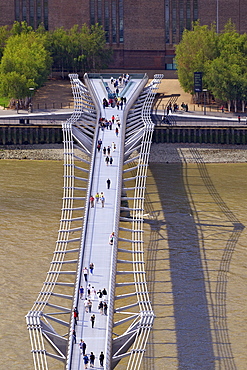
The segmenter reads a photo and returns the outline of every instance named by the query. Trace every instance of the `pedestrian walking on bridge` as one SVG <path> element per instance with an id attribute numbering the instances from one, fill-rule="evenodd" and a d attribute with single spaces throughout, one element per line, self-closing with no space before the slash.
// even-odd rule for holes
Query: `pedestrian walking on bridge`
<path id="1" fill-rule="evenodd" d="M 100 196 L 98 192 L 97 192 L 95 196 L 96 202 L 97 204 L 99 201 Z"/>
<path id="2" fill-rule="evenodd" d="M 115 235 L 114 232 L 112 232 L 109 237 L 109 244 L 112 245 L 113 245 Z"/>
<path id="3" fill-rule="evenodd" d="M 88 303 L 89 302 L 87 298 L 85 298 L 84 303 L 85 311 L 87 314 L 89 310 L 89 306 Z"/>
<path id="4" fill-rule="evenodd" d="M 74 317 L 74 322 L 76 326 L 77 324 L 78 319 L 79 321 L 79 314 L 77 308 L 78 307 L 74 307 L 73 313 Z"/>
<path id="5" fill-rule="evenodd" d="M 73 339 L 73 343 L 76 344 L 76 332 L 77 331 L 73 330 L 73 334 L 72 335 Z"/>
<path id="6" fill-rule="evenodd" d="M 106 165 L 108 166 L 110 159 L 108 155 L 105 159 Z"/>
<path id="7" fill-rule="evenodd" d="M 80 295 L 80 299 L 83 299 L 84 289 L 82 286 L 80 286 L 79 291 Z"/>
<path id="8" fill-rule="evenodd" d="M 104 355 L 102 351 L 101 352 L 99 356 L 100 366 L 103 367 L 104 365 L 103 366 L 104 362 Z"/>
<path id="9" fill-rule="evenodd" d="M 92 305 L 92 301 L 90 300 L 88 300 L 88 307 L 89 313 L 91 313 Z"/>
<path id="10" fill-rule="evenodd" d="M 83 272 L 85 281 L 87 282 L 88 271 L 87 267 L 84 267 Z"/>
<path id="11" fill-rule="evenodd" d="M 90 199 L 90 203 L 92 209 L 94 206 L 94 198 L 91 194 Z"/>
<path id="12" fill-rule="evenodd" d="M 80 341 L 79 346 L 81 353 L 82 355 L 83 353 L 83 357 L 85 355 L 86 351 L 86 344 L 81 338 L 81 343 Z"/>
<path id="13" fill-rule="evenodd" d="M 103 194 L 103 193 L 100 194 L 102 194 L 100 198 L 102 206 L 103 209 L 104 207 L 105 202 L 105 198 Z"/>
<path id="14" fill-rule="evenodd" d="M 103 302 L 103 305 L 104 315 L 107 315 L 107 309 L 108 307 L 106 302 Z"/>
<path id="15" fill-rule="evenodd" d="M 90 360 L 90 367 L 94 367 L 95 356 L 92 351 L 89 358 Z"/>
<path id="16" fill-rule="evenodd" d="M 87 355 L 85 354 L 83 358 L 84 364 L 84 368 L 87 369 L 88 367 L 89 360 Z"/>
<path id="17" fill-rule="evenodd" d="M 94 263 L 91 262 L 89 266 L 90 272 L 92 275 L 93 273 L 94 267 Z"/>
<path id="18" fill-rule="evenodd" d="M 112 181 L 108 178 L 106 182 L 107 184 L 107 189 L 110 189 L 111 182 Z"/>
<path id="19" fill-rule="evenodd" d="M 94 328 L 95 320 L 95 315 L 93 314 L 90 319 L 92 326 L 92 328 Z"/>

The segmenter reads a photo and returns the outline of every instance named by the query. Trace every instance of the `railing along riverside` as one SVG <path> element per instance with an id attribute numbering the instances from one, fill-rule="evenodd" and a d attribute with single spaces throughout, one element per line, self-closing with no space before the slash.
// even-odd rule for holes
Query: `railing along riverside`
<path id="1" fill-rule="evenodd" d="M 69 333 L 58 334 L 59 328 L 64 327 L 70 328 L 69 322 L 71 314 L 71 305 L 75 283 L 66 277 L 77 274 L 75 269 L 69 270 L 65 266 L 75 265 L 78 261 L 79 243 L 81 239 L 82 225 L 85 196 L 75 196 L 77 192 L 81 195 L 81 192 L 85 193 L 87 187 L 76 186 L 77 181 L 80 185 L 89 180 L 80 176 L 82 171 L 88 175 L 89 171 L 83 167 L 75 166 L 75 161 L 89 163 L 88 159 L 82 158 L 85 154 L 90 155 L 89 145 L 90 143 L 90 135 L 85 146 L 80 139 L 87 134 L 80 132 L 80 126 L 79 119 L 86 120 L 88 116 L 90 119 L 89 124 L 95 126 L 96 114 L 93 103 L 88 93 L 85 94 L 86 87 L 79 82 L 77 75 L 70 75 L 73 94 L 75 102 L 75 107 L 72 115 L 63 126 L 64 146 L 64 190 L 62 208 L 62 212 L 58 234 L 58 238 L 53 256 L 52 262 L 45 281 L 36 301 L 32 308 L 26 316 L 26 321 L 30 336 L 31 346 L 35 370 L 48 370 L 47 356 L 65 362 L 67 353 L 68 339 L 65 338 Z M 49 343 L 53 350 L 53 353 L 46 350 L 44 338 Z M 79 138 L 73 131 L 73 127 L 76 123 L 77 127 L 77 131 L 80 133 Z M 47 313 L 46 311 L 48 307 L 54 309 L 56 312 Z M 79 155 L 75 155 L 74 147 L 79 148 Z M 64 294 L 65 289 L 71 291 L 71 294 Z M 70 255 L 75 255 L 75 259 L 67 259 Z M 59 300 L 59 302 L 51 302 L 52 299 Z M 74 139 L 78 144 L 74 146 Z M 82 89 L 84 89 L 84 95 L 82 95 Z M 62 278 L 66 281 L 58 281 Z M 50 324 L 52 320 L 54 327 Z M 61 319 L 56 318 L 57 314 Z"/>

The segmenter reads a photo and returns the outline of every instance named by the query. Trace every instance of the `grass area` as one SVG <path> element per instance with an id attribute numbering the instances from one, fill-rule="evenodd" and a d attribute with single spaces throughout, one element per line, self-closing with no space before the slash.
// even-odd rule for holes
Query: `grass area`
<path id="1" fill-rule="evenodd" d="M 9 98 L 1 97 L 0 97 L 0 106 L 4 107 L 8 107 L 10 99 L 9 101 Z"/>

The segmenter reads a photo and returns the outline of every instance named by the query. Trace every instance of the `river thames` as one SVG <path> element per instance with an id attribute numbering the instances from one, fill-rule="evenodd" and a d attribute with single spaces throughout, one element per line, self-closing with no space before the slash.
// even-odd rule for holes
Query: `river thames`
<path id="1" fill-rule="evenodd" d="M 246 290 L 247 235 L 246 224 L 247 164 L 206 164 L 200 162 L 191 164 L 173 163 L 151 163 L 147 182 L 145 218 L 145 229 L 146 269 L 151 299 L 156 317 L 143 363 L 142 369 L 189 370 L 234 369 L 245 370 L 247 362 L 247 317 Z M 0 331 L 1 360 L 0 370 L 30 370 L 34 368 L 30 351 L 29 337 L 25 321 L 25 316 L 32 306 L 44 280 L 51 260 L 57 237 L 62 202 L 63 172 L 63 161 L 3 160 L 0 162 L 1 248 L 1 295 L 0 312 L 1 316 Z M 56 370 L 64 368 L 61 363 L 51 363 L 51 369 Z M 120 362 L 117 369 L 124 369 Z"/>

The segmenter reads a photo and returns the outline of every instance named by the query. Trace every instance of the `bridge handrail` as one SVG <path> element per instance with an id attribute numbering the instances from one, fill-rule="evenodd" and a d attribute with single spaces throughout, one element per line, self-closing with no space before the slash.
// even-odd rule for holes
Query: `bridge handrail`
<path id="1" fill-rule="evenodd" d="M 114 242 L 114 257 L 112 263 L 112 267 L 110 281 L 110 295 L 108 312 L 108 323 L 106 339 L 106 347 L 109 351 L 105 351 L 106 357 L 105 355 L 106 367 L 109 370 L 111 365 L 112 354 L 109 350 L 112 346 L 112 336 L 114 309 L 115 285 L 117 269 L 117 243 L 118 242 Z M 138 97 L 141 91 L 147 83 L 148 79 L 147 75 L 144 74 L 141 82 L 138 89 L 134 93 L 128 102 L 127 100 L 126 108 L 123 113 L 123 122 L 125 122 L 128 110 L 134 103 Z M 119 196 L 117 196 L 116 211 L 115 210 L 116 215 L 120 215 L 121 200 L 122 178 L 122 168 L 120 165 L 118 171 L 118 176 L 117 188 L 120 192 Z M 119 163 L 123 163 L 124 157 L 124 145 L 125 131 L 125 127 L 122 123 L 122 136 L 121 144 L 120 157 Z M 115 240 L 117 241 L 118 237 L 119 223 L 120 222 L 119 217 L 115 217 Z"/>
<path id="2" fill-rule="evenodd" d="M 62 126 L 64 138 L 64 188 L 60 224 L 58 236 L 52 261 L 46 279 L 38 296 L 32 308 L 26 316 L 26 321 L 29 332 L 31 344 L 31 350 L 33 357 L 34 365 L 36 370 L 48 370 L 47 355 L 65 361 L 65 355 L 59 349 L 56 343 L 51 343 L 59 355 L 55 355 L 46 351 L 44 343 L 44 335 L 49 341 L 46 330 L 43 326 L 46 325 L 54 332 L 43 312 L 43 311 L 52 295 L 62 268 L 65 256 L 65 252 L 70 241 L 77 241 L 77 239 L 69 239 L 70 226 L 72 219 L 74 196 L 74 182 L 75 178 L 74 171 L 74 156 L 73 143 L 72 126 L 80 117 L 82 113 L 83 102 L 78 84 L 71 83 L 75 101 L 74 110 L 70 118 Z M 75 74 L 71 76 L 71 81 L 79 77 Z M 64 308 L 65 313 L 70 312 L 70 309 Z"/>
<path id="3" fill-rule="evenodd" d="M 136 211 L 133 211 L 132 230 L 134 230 L 132 233 L 132 248 L 133 252 L 142 252 L 140 253 L 133 253 L 133 265 L 135 288 L 140 311 L 139 315 L 140 319 L 138 328 L 139 332 L 135 339 L 128 363 L 127 370 L 138 369 L 140 366 L 150 331 L 153 325 L 154 315 L 149 296 L 145 274 L 143 239 L 143 222 L 144 202 L 145 188 L 147 173 L 147 168 L 152 140 L 154 125 L 151 119 L 151 110 L 157 88 L 164 75 L 156 75 L 151 84 L 142 109 L 142 118 L 144 125 L 144 132 L 140 150 L 138 167 L 136 177 L 136 183 L 134 195 L 134 203 L 133 207 Z"/>
<path id="4" fill-rule="evenodd" d="M 43 310 L 47 303 L 55 287 L 55 283 L 57 282 L 62 266 L 62 262 L 64 259 L 64 253 L 54 253 L 53 256 L 52 262 L 61 262 L 56 264 L 51 263 L 46 279 L 36 301 L 26 317 L 27 326 L 29 330 L 31 345 L 31 349 L 35 366 L 38 369 L 48 369 L 46 357 L 47 353 L 45 349 L 40 318 L 42 315 Z M 73 177 L 67 175 L 67 171 L 73 172 L 73 166 L 64 166 L 64 192 L 62 210 L 62 214 L 60 224 L 60 229 L 58 233 L 58 240 L 56 243 L 55 252 L 62 252 L 66 251 L 69 235 L 70 234 L 65 231 L 69 229 L 69 221 L 65 222 L 61 220 L 68 218 L 68 208 L 73 209 L 73 200 L 71 196 L 71 188 L 73 188 Z M 64 150 L 68 153 L 66 156 L 65 162 L 71 164 L 73 163 L 73 155 L 71 155 L 73 150 L 71 145 L 72 141 L 72 136 L 70 130 L 70 122 L 65 125 L 63 129 L 67 139 L 63 146 L 65 146 Z M 56 273 L 51 273 L 55 270 Z"/>
<path id="5" fill-rule="evenodd" d="M 84 249 L 86 236 L 89 213 L 89 202 L 87 201 L 89 198 L 91 193 L 92 181 L 95 160 L 97 140 L 97 133 L 99 128 L 98 124 L 100 116 L 100 110 L 98 106 L 94 91 L 92 89 L 90 80 L 87 75 L 88 74 L 84 75 L 84 80 L 88 89 L 90 92 L 94 102 L 97 116 L 95 130 L 92 147 L 92 158 L 90 166 L 88 184 L 86 199 L 85 209 L 82 233 L 80 250 L 78 260 L 77 275 L 75 285 L 75 291 L 73 303 L 73 307 L 78 306 L 79 292 L 80 283 L 79 279 L 81 275 L 79 271 L 82 271 L 83 265 Z M 73 351 L 73 338 L 72 334 L 73 330 L 73 321 L 74 319 L 72 314 L 71 316 L 71 320 L 69 340 L 68 346 L 67 357 L 66 369 L 71 369 L 71 363 Z M 78 78 L 78 85 L 82 84 Z"/>

